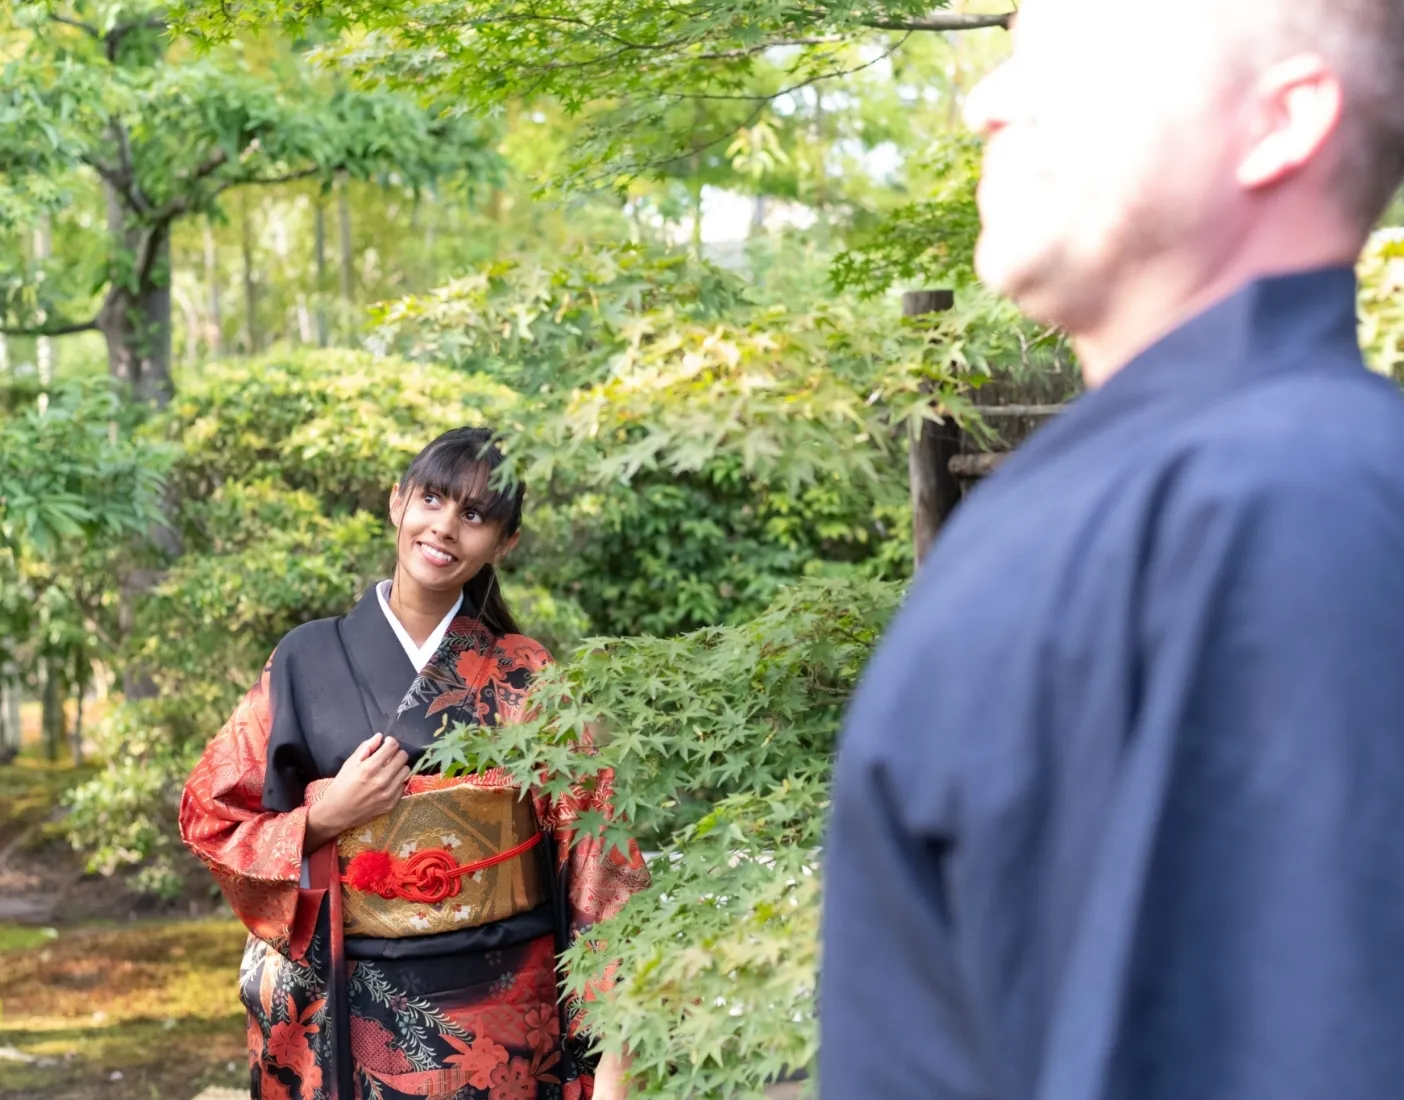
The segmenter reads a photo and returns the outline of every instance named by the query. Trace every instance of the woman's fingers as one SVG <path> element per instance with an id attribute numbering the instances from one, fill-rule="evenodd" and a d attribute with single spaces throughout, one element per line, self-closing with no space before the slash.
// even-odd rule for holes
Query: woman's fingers
<path id="1" fill-rule="evenodd" d="M 371 756 L 365 761 L 367 773 L 371 775 L 378 775 L 397 767 L 397 757 L 405 755 L 393 738 L 386 738 Z"/>
<path id="2" fill-rule="evenodd" d="M 351 760 L 364 760 L 368 759 L 383 746 L 383 734 L 376 733 L 358 746 L 352 755 Z"/>
<path id="3" fill-rule="evenodd" d="M 383 737 L 372 758 L 373 759 L 382 761 L 391 757 L 399 750 L 399 745 L 393 737 Z"/>

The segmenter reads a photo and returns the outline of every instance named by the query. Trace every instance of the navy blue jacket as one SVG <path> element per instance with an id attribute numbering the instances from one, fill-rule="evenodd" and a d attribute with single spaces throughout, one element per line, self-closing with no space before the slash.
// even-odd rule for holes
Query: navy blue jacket
<path id="1" fill-rule="evenodd" d="M 932 552 L 855 699 L 841 746 L 826 866 L 820 1091 L 827 1100 L 1375 1100 L 1404 1096 L 1404 398 L 1363 367 L 1357 343 L 1354 274 L 1344 268 L 1259 281 L 1167 336 L 1040 433 L 964 504 Z"/>

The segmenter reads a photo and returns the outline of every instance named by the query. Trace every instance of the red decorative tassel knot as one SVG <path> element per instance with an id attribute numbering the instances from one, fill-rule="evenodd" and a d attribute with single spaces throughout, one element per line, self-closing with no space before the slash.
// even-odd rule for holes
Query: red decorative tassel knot
<path id="1" fill-rule="evenodd" d="M 462 878 L 520 855 L 540 842 L 542 834 L 536 833 L 525 842 L 489 858 L 460 866 L 449 851 L 441 848 L 419 850 L 403 861 L 382 850 L 368 849 L 353 857 L 342 876 L 343 883 L 360 892 L 376 894 L 389 901 L 398 898 L 420 904 L 437 904 L 459 893 Z"/>

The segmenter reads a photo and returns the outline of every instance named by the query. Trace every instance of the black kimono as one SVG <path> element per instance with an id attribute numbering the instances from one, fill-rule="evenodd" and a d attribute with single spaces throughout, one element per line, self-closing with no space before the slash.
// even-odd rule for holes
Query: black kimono
<path id="1" fill-rule="evenodd" d="M 550 659 L 542 647 L 522 636 L 495 637 L 468 613 L 454 618 L 429 663 L 417 674 L 371 590 L 348 617 L 309 623 L 290 632 L 225 728 L 210 744 L 187 784 L 181 808 L 182 836 L 214 874 L 234 910 L 252 931 L 241 971 L 241 997 L 248 1011 L 252 1094 L 265 1100 L 325 1098 L 333 1076 L 326 974 L 327 920 L 321 892 L 310 889 L 303 873 L 308 784 L 333 777 L 360 743 L 377 731 L 389 733 L 417 760 L 445 721 L 493 724 L 520 721 L 529 681 Z M 557 924 L 549 904 L 489 924 L 405 939 L 348 938 L 350 1033 L 357 1096 L 378 1100 L 449 1096 L 461 1100 L 576 1100 L 589 1095 L 589 1075 L 575 1075 L 563 1043 L 556 968 Z M 586 810 L 609 813 L 608 779 L 597 787 L 557 801 L 535 797 L 535 818 L 556 842 L 550 856 L 569 883 L 568 922 L 574 934 L 611 915 L 649 880 L 638 851 L 604 853 L 592 837 L 571 846 L 572 824 Z M 507 776 L 488 772 L 463 780 L 482 789 L 510 786 Z M 446 782 L 440 778 L 415 776 L 408 793 Z"/>
<path id="2" fill-rule="evenodd" d="M 1260 281 L 1196 318 L 1140 356 L 1031 441 L 961 509 L 936 547 L 862 684 L 842 742 L 826 861 L 821 1092 L 833 1100 L 1376 1100 L 1404 1094 L 1404 403 L 1391 382 L 1366 372 L 1357 346 L 1354 275 L 1342 268 Z"/>

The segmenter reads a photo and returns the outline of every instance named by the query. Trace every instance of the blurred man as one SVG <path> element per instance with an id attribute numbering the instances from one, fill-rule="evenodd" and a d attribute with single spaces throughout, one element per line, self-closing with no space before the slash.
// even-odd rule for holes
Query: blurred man
<path id="1" fill-rule="evenodd" d="M 1363 367 L 1356 340 L 1353 260 L 1404 174 L 1404 2 L 1400 0 L 1025 0 L 1011 60 L 971 97 L 970 124 L 988 138 L 978 265 L 985 281 L 1074 337 L 1090 391 L 983 486 L 943 534 L 856 698 L 841 749 L 827 865 L 820 1085 L 827 1100 L 1380 1100 L 1404 1095 L 1404 400 Z"/>

